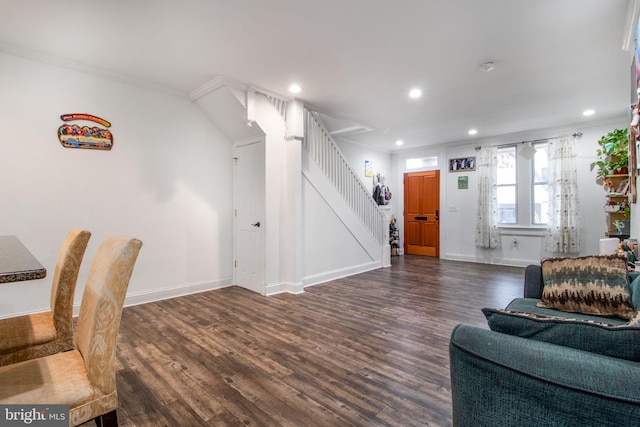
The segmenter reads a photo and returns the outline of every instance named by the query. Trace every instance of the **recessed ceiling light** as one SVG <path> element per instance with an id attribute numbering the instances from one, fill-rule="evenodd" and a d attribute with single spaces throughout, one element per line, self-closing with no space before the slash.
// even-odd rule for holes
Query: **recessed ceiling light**
<path id="1" fill-rule="evenodd" d="M 476 135 L 478 132 L 478 130 L 476 129 L 470 129 L 468 132 L 469 135 Z"/>
<path id="2" fill-rule="evenodd" d="M 584 117 L 585 116 L 591 116 L 595 114 L 595 111 L 592 109 L 588 109 L 583 112 Z"/>
<path id="3" fill-rule="evenodd" d="M 297 84 L 293 83 L 289 88 L 289 92 L 294 93 L 300 93 L 301 91 L 301 87 Z"/>
<path id="4" fill-rule="evenodd" d="M 405 143 L 401 140 L 396 140 L 395 145 L 397 146 L 401 146 Z"/>
<path id="5" fill-rule="evenodd" d="M 487 73 L 495 69 L 495 62 L 493 61 L 488 61 L 479 65 L 478 68 L 480 71 L 487 72 Z"/>
<path id="6" fill-rule="evenodd" d="M 415 99 L 419 98 L 422 96 L 422 92 L 420 89 L 416 88 L 412 89 L 411 90 L 409 93 L 410 98 Z"/>

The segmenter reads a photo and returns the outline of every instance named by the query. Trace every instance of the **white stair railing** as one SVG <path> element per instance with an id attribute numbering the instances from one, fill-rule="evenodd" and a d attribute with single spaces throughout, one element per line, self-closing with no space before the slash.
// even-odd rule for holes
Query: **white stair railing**
<path id="1" fill-rule="evenodd" d="M 303 145 L 311 157 L 322 170 L 356 215 L 371 233 L 377 242 L 381 245 L 385 243 L 388 228 L 384 214 L 373 199 L 370 190 L 366 188 L 355 172 L 349 165 L 326 128 L 317 114 L 305 108 L 304 110 L 305 130 Z"/>
<path id="2" fill-rule="evenodd" d="M 284 119 L 286 120 L 286 116 L 287 102 L 286 100 L 270 94 L 264 94 L 267 98 L 272 104 Z"/>

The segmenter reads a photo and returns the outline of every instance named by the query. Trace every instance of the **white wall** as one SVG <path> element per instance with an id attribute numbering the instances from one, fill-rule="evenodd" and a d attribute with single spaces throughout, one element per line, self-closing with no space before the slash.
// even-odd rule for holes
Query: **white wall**
<path id="1" fill-rule="evenodd" d="M 409 172 L 406 168 L 406 159 L 433 156 L 438 156 L 438 168 L 441 172 L 441 258 L 490 263 L 514 265 L 525 265 L 537 262 L 543 257 L 552 255 L 544 251 L 542 233 L 526 229 L 502 229 L 502 248 L 495 250 L 484 250 L 475 247 L 476 208 L 478 195 L 477 186 L 477 171 L 461 172 L 453 173 L 448 171 L 448 159 L 462 157 L 477 156 L 475 146 L 502 144 L 569 134 L 579 130 L 585 135 L 577 142 L 577 160 L 582 231 L 581 238 L 581 254 L 591 254 L 598 253 L 600 240 L 608 228 L 603 207 L 605 202 L 604 191 L 595 179 L 595 172 L 589 170 L 590 163 L 596 159 L 597 141 L 601 136 L 616 128 L 626 128 L 628 124 L 626 118 L 604 122 L 560 129 L 549 129 L 488 139 L 478 139 L 468 143 L 434 146 L 419 150 L 392 154 L 393 172 L 390 185 L 398 187 L 402 182 L 404 172 Z M 393 210 L 398 219 L 401 243 L 403 238 L 402 207 L 404 202 L 403 192 L 395 191 Z M 457 178 L 463 174 L 469 177 L 468 190 L 457 189 Z M 514 237 L 518 240 L 517 248 L 512 245 Z"/>
<path id="2" fill-rule="evenodd" d="M 314 186 L 303 175 L 302 190 L 302 231 L 303 235 L 302 244 L 302 267 L 304 286 L 316 284 L 372 269 L 373 261 L 366 251 L 357 241 L 329 204 L 319 193 Z"/>
<path id="3" fill-rule="evenodd" d="M 265 134 L 265 159 L 266 215 L 265 219 L 266 233 L 266 268 L 265 275 L 266 287 L 265 291 L 267 295 L 286 291 L 295 293 L 301 291 L 301 279 L 298 267 L 298 251 L 296 234 L 299 230 L 299 196 L 301 176 L 300 167 L 300 142 L 296 140 L 286 141 L 286 126 L 283 118 L 263 94 L 257 94 L 255 100 L 255 109 L 256 121 Z"/>
<path id="4" fill-rule="evenodd" d="M 344 213 L 343 208 L 350 209 L 340 194 L 327 191 L 327 187 L 334 188 L 322 172 L 317 171 L 322 177 L 317 176 L 312 166 L 302 167 L 307 173 L 303 173 L 302 188 L 302 234 L 301 253 L 303 280 L 304 286 L 309 286 L 377 268 L 380 266 L 380 259 L 368 252 L 359 241 L 362 237 L 359 230 L 368 233 L 356 215 L 351 218 L 341 217 Z M 389 170 L 390 158 L 388 154 L 364 149 L 363 146 L 336 139 L 336 145 L 358 177 L 371 192 L 373 191 L 373 178 L 365 177 L 364 160 L 372 160 L 374 172 Z M 327 199 L 328 196 L 335 196 L 335 199 Z M 305 159 L 312 164 L 313 160 Z M 327 182 L 320 182 L 323 178 Z M 303 156 L 308 156 L 305 151 Z"/>
<path id="5" fill-rule="evenodd" d="M 130 284 L 128 304 L 228 285 L 232 277 L 232 144 L 191 101 L 64 68 L 0 53 L 0 234 L 17 235 L 50 272 L 46 279 L 0 285 L 0 317 L 48 309 L 51 280 L 59 247 L 67 231 L 73 226 L 85 227 L 93 232 L 79 279 L 76 303 L 80 301 L 91 260 L 100 242 L 109 234 L 122 234 L 140 238 L 144 243 Z M 404 158 L 437 154 L 441 166 L 442 188 L 441 257 L 499 263 L 526 264 L 541 259 L 540 238 L 522 234 L 517 252 L 507 247 L 489 254 L 478 252 L 473 243 L 477 189 L 475 173 L 469 173 L 469 190 L 457 190 L 457 175 L 446 170 L 447 158 L 475 155 L 475 144 L 502 143 L 559 135 L 568 129 L 551 129 L 487 141 L 480 140 L 453 146 L 434 146 L 415 152 L 390 155 L 352 144 L 339 143 L 345 156 L 366 183 L 363 160 L 372 160 L 375 171 L 383 171 L 393 194 L 391 210 L 398 218 L 402 236 Z M 301 271 L 306 283 L 340 271 L 347 273 L 370 261 L 353 242 L 337 241 L 330 230 L 340 226 L 303 181 L 302 254 Z M 606 230 L 604 195 L 587 166 L 595 159 L 596 139 L 615 127 L 627 127 L 626 117 L 618 122 L 579 127 L 585 136 L 578 142 L 580 193 L 583 216 L 583 253 L 597 253 L 597 242 Z M 111 121 L 115 147 L 110 151 L 66 149 L 57 141 L 56 130 L 62 123 L 60 115 L 69 113 L 90 113 Z M 300 276 L 294 258 L 288 257 L 277 266 L 295 286 Z M 281 230 L 292 225 L 280 217 L 278 236 L 288 238 L 292 234 Z M 632 233 L 640 217 L 636 209 L 632 210 Z M 448 206 L 457 206 L 458 212 L 448 212 Z M 280 161 L 275 157 L 271 162 L 276 168 Z M 285 212 L 288 205 L 280 205 L 281 212 Z M 316 227 L 321 220 L 327 227 Z"/>
<path id="6" fill-rule="evenodd" d="M 232 248 L 231 144 L 191 101 L 60 67 L 0 53 L 0 235 L 17 235 L 49 271 L 46 279 L 0 285 L 0 317 L 48 309 L 50 285 L 60 245 L 67 231 L 74 226 L 83 227 L 93 232 L 81 271 L 75 302 L 80 301 L 91 260 L 100 242 L 109 234 L 129 235 L 141 239 L 144 243 L 130 283 L 128 303 L 230 284 L 232 274 Z M 67 113 L 89 113 L 110 121 L 115 143 L 111 152 L 63 148 L 57 139 L 57 129 L 62 123 L 60 116 Z"/>

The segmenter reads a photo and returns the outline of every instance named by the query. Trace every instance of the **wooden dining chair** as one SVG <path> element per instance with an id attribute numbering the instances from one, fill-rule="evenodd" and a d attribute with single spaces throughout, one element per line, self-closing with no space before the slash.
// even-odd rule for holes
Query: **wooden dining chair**
<path id="1" fill-rule="evenodd" d="M 81 228 L 73 228 L 68 232 L 59 252 L 52 283 L 50 301 L 50 311 L 13 317 L 0 320 L 0 366 L 6 365 L 73 349 L 73 327 L 72 320 L 75 291 L 79 271 L 91 233 Z"/>
<path id="2" fill-rule="evenodd" d="M 70 406 L 70 425 L 76 426 L 93 419 L 101 426 L 117 426 L 116 408 L 118 403 L 115 372 L 116 344 L 124 300 L 130 279 L 142 242 L 136 239 L 121 237 L 109 237 L 101 244 L 94 258 L 82 299 L 76 332 L 76 349 L 40 358 L 0 367 L 0 404 L 62 404 Z"/>

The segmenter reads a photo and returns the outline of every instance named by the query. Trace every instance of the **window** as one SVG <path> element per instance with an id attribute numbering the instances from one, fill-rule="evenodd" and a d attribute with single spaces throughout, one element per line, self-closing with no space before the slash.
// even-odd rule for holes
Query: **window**
<path id="1" fill-rule="evenodd" d="M 533 146 L 536 150 L 533 160 L 532 172 L 533 170 L 532 183 L 533 206 L 532 213 L 532 224 L 547 224 L 549 219 L 549 203 L 548 154 L 548 143 L 538 143 Z"/>
<path id="2" fill-rule="evenodd" d="M 437 167 L 437 156 L 429 156 L 431 157 L 417 158 L 410 158 L 406 160 L 406 169 L 420 169 L 424 168 Z"/>
<path id="3" fill-rule="evenodd" d="M 496 191 L 499 217 L 499 223 L 505 225 L 518 225 L 523 226 L 540 225 L 548 223 L 549 215 L 548 189 L 549 185 L 548 176 L 548 142 L 532 144 L 535 151 L 534 156 L 528 156 L 520 150 L 530 147 L 520 144 L 516 144 L 499 148 L 497 153 L 498 157 L 497 176 L 497 187 Z"/>
<path id="4" fill-rule="evenodd" d="M 499 220 L 499 224 L 517 224 L 518 215 L 517 202 L 517 175 L 516 152 L 516 145 L 513 146 L 498 148 L 497 175 L 497 193 Z"/>

